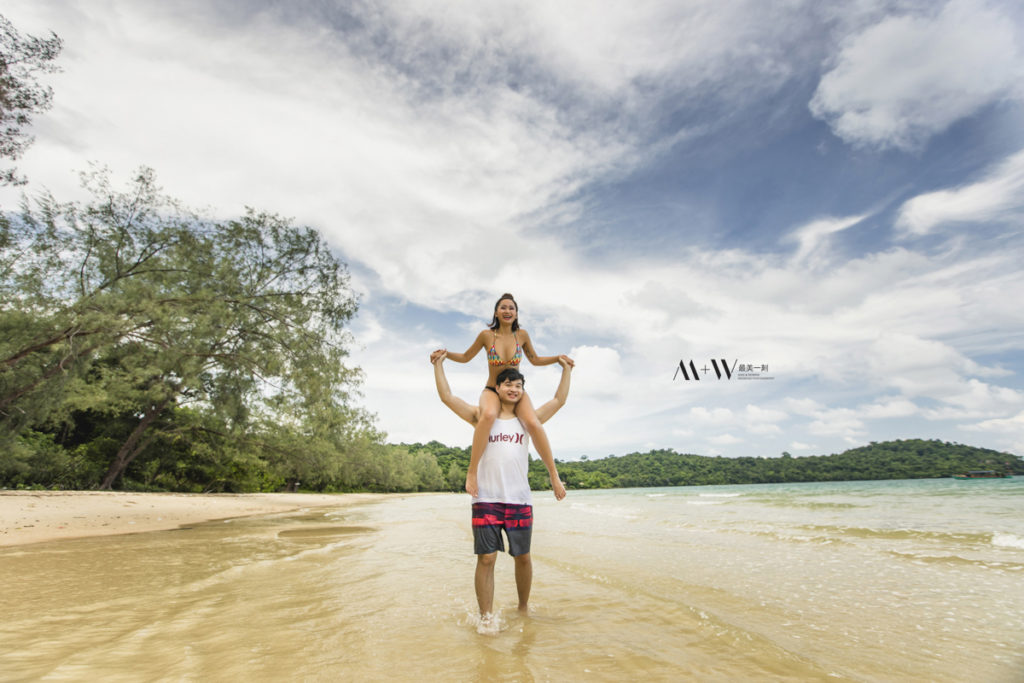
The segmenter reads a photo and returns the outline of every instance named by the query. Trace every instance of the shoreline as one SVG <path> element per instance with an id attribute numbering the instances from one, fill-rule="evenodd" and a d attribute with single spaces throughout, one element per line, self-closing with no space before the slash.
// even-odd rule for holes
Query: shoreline
<path id="1" fill-rule="evenodd" d="M 344 507 L 381 499 L 388 494 L 372 493 L 320 494 L 292 493 L 202 494 L 174 493 L 145 493 L 110 491 L 4 491 L 0 492 L 0 547 L 14 546 L 78 538 L 173 530 L 185 525 L 231 518 L 289 512 L 310 508 L 329 507 Z"/>

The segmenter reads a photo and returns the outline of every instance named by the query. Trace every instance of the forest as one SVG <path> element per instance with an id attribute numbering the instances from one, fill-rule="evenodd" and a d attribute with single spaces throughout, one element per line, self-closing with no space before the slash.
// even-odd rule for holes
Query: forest
<path id="1" fill-rule="evenodd" d="M 732 458 L 678 453 L 670 448 L 626 455 L 566 462 L 557 461 L 560 475 L 570 489 L 619 488 L 860 480 L 902 479 L 946 477 L 970 470 L 988 469 L 1024 475 L 1024 459 L 1012 454 L 936 440 L 909 439 L 874 443 L 837 454 L 794 457 L 786 452 L 775 458 L 747 457 Z M 449 490 L 461 490 L 459 484 L 469 460 L 469 450 L 448 447 L 436 442 L 405 446 L 414 452 L 431 452 L 447 476 Z M 536 490 L 550 489 L 547 473 L 541 462 L 535 458 L 530 463 L 530 486 Z"/>

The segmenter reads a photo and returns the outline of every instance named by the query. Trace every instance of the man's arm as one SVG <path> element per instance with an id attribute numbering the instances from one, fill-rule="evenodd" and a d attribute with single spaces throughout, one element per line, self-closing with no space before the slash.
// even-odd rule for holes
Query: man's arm
<path id="1" fill-rule="evenodd" d="M 535 409 L 535 413 L 542 424 L 548 420 L 565 405 L 569 391 L 572 366 L 565 360 L 560 357 L 558 361 L 562 368 L 562 373 L 560 381 L 555 393 L 554 398 Z"/>
<path id="2" fill-rule="evenodd" d="M 434 370 L 435 382 L 438 394 L 442 402 L 461 418 L 473 425 L 477 423 L 479 410 L 477 406 L 472 405 L 460 398 L 453 395 L 443 369 L 443 363 L 448 354 L 444 351 L 434 351 L 430 357 Z"/>

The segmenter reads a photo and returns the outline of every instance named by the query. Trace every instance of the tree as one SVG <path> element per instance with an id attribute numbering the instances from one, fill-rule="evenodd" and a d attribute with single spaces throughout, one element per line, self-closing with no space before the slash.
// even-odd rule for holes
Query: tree
<path id="1" fill-rule="evenodd" d="M 150 169 L 141 169 L 127 192 L 112 190 L 105 170 L 84 177 L 95 199 L 85 204 L 61 204 L 47 194 L 10 224 L 7 253 L 0 259 L 0 328 L 11 333 L 0 342 L 0 428 L 16 434 L 28 424 L 64 419 L 75 410 L 113 417 L 130 416 L 132 426 L 109 463 L 100 487 L 109 489 L 135 459 L 160 438 L 181 439 L 213 434 L 221 439 L 220 453 L 244 446 L 285 477 L 300 479 L 338 454 L 341 446 L 369 427 L 369 418 L 350 404 L 361 375 L 345 364 L 349 339 L 344 327 L 358 307 L 345 268 L 313 229 L 295 227 L 285 218 L 249 210 L 239 219 L 218 222 L 202 219 L 162 194 Z"/>
<path id="2" fill-rule="evenodd" d="M 53 62 L 62 49 L 63 42 L 53 32 L 49 38 L 25 36 L 16 30 L 6 17 L 0 14 L 0 158 L 17 160 L 34 139 L 25 130 L 34 114 L 47 110 L 52 104 L 52 88 L 39 84 L 36 74 L 55 71 L 59 68 Z M 16 168 L 0 169 L 0 185 L 21 184 L 26 182 L 24 178 L 17 175 Z"/>

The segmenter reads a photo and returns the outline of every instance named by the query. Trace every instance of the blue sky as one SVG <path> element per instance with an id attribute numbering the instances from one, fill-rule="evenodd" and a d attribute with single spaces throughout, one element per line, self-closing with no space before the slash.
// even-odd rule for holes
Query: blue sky
<path id="1" fill-rule="evenodd" d="M 726 456 L 830 453 L 891 438 L 937 438 L 1024 454 L 1024 8 L 1011 1 L 719 2 L 261 2 L 7 0 L 3 11 L 23 32 L 57 32 L 66 42 L 52 110 L 35 121 L 36 142 L 20 163 L 32 193 L 46 187 L 62 198 L 78 197 L 77 172 L 98 161 L 125 179 L 139 165 L 153 166 L 167 192 L 214 215 L 237 215 L 249 204 L 318 228 L 347 263 L 362 299 L 352 359 L 365 370 L 364 402 L 393 441 L 470 444 L 470 429 L 437 401 L 427 354 L 436 347 L 463 350 L 487 321 L 499 293 L 515 293 L 522 320 L 542 354 L 570 353 L 577 361 L 570 402 L 547 426 L 557 457 L 572 459 L 659 448 Z M 684 381 L 675 371 L 681 360 L 704 367 L 712 358 L 767 367 L 761 379 Z M 468 365 L 447 365 L 455 393 L 475 402 L 486 375 L 482 355 Z M 558 371 L 527 367 L 527 387 L 536 402 L 552 394 Z M 11 207 L 17 196 L 5 189 L 0 201 Z"/>

